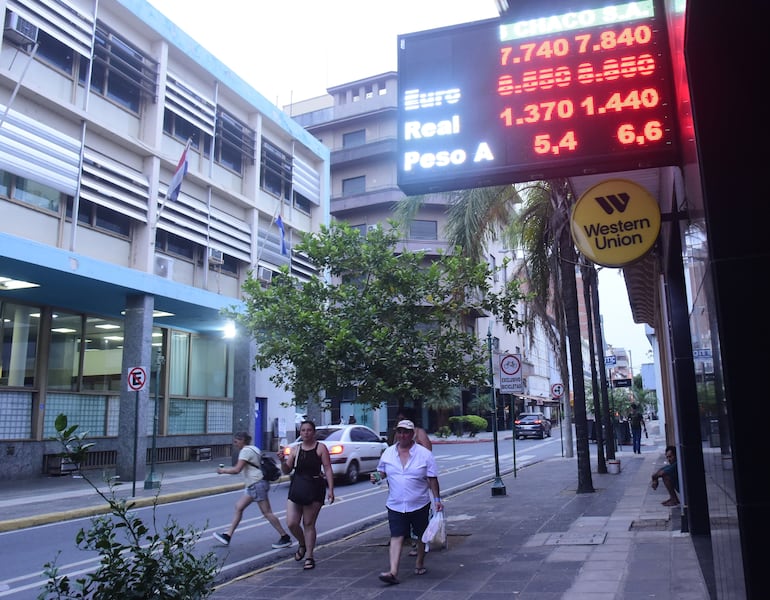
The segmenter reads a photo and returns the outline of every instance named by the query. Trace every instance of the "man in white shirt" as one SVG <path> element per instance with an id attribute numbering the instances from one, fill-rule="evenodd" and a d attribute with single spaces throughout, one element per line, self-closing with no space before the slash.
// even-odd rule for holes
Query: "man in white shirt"
<path id="1" fill-rule="evenodd" d="M 438 470 L 433 453 L 415 442 L 415 424 L 409 420 L 402 420 L 397 423 L 395 433 L 395 443 L 387 448 L 381 457 L 376 472 L 371 474 L 370 479 L 375 484 L 382 478 L 388 479 L 389 492 L 386 504 L 391 538 L 389 548 L 390 571 L 379 575 L 380 580 L 390 585 L 399 583 L 398 576 L 399 561 L 405 537 L 410 536 L 410 527 L 420 539 L 428 524 L 432 494 L 436 512 L 443 510 L 437 476 Z M 422 575 L 427 572 L 424 566 L 425 552 L 425 545 L 418 542 L 415 575 Z"/>

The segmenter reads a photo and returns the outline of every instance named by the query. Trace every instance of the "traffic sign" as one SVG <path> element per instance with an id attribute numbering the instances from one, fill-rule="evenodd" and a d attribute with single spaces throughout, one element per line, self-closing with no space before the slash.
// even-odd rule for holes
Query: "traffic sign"
<path id="1" fill-rule="evenodd" d="M 145 368 L 139 366 L 135 367 L 128 368 L 127 381 L 129 391 L 141 391 L 146 384 L 147 376 Z"/>
<path id="2" fill-rule="evenodd" d="M 616 364 L 616 356 L 612 355 L 609 355 L 604 357 L 605 366 L 615 366 Z"/>
<path id="3" fill-rule="evenodd" d="M 500 394 L 521 393 L 523 384 L 522 380 L 521 363 L 520 355 L 511 354 L 507 354 L 500 357 Z"/>
<path id="4" fill-rule="evenodd" d="M 627 387 L 632 387 L 632 379 L 628 378 L 623 378 L 625 379 L 618 379 L 612 380 L 612 387 L 616 388 Z"/>
<path id="5" fill-rule="evenodd" d="M 521 367 L 521 363 L 520 358 L 516 355 L 506 355 L 501 358 L 500 365 L 501 371 L 507 375 L 515 375 L 520 372 Z"/>
<path id="6" fill-rule="evenodd" d="M 551 394 L 553 398 L 561 398 L 564 392 L 564 387 L 562 383 L 556 383 L 551 386 Z"/>

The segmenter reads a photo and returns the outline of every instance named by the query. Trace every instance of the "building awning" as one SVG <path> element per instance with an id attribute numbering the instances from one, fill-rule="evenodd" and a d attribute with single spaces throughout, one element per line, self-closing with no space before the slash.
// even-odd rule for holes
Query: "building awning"
<path id="1" fill-rule="evenodd" d="M 538 405 L 559 405 L 560 403 L 559 399 L 545 397 L 514 393 L 514 397 L 522 398 L 530 402 L 533 402 Z"/>

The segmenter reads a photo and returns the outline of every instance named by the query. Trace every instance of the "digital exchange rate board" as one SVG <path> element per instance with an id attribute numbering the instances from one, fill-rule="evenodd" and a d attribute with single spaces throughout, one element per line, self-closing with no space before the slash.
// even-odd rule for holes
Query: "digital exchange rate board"
<path id="1" fill-rule="evenodd" d="M 663 8 L 654 0 L 610 4 L 583 0 L 582 8 L 559 11 L 559 2 L 535 3 L 517 15 L 403 35 L 398 37 L 398 185 L 410 195 L 561 177 L 679 164 L 675 120 L 676 112 Z"/>

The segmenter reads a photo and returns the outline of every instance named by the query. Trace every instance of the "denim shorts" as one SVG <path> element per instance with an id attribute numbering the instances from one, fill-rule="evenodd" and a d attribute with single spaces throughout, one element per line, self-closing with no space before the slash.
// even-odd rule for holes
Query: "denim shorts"
<path id="1" fill-rule="evenodd" d="M 394 511 L 388 507 L 388 519 L 391 537 L 410 537 L 410 527 L 412 531 L 419 540 L 429 523 L 430 502 L 423 507 L 415 511 L 405 513 Z"/>
<path id="2" fill-rule="evenodd" d="M 246 487 L 246 492 L 254 501 L 259 502 L 267 500 L 270 487 L 270 483 L 266 480 L 263 479 Z"/>

